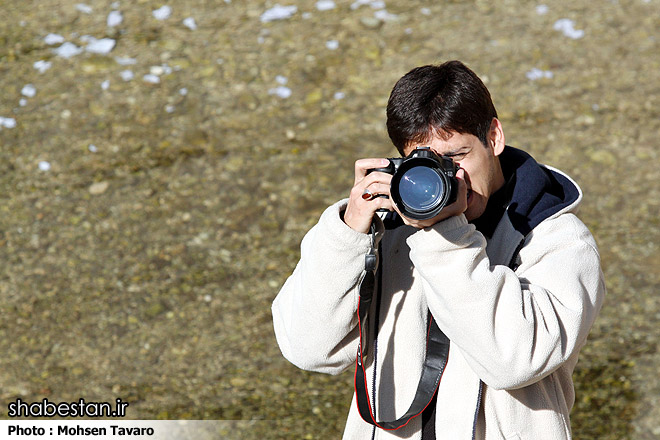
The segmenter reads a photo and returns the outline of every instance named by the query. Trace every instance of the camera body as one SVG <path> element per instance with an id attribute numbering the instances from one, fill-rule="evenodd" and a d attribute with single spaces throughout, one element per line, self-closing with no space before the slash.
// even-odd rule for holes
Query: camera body
<path id="1" fill-rule="evenodd" d="M 393 201 L 403 216 L 413 219 L 422 220 L 433 218 L 446 206 L 456 201 L 458 184 L 456 174 L 459 168 L 448 156 L 439 156 L 427 147 L 419 147 L 404 158 L 388 158 L 390 163 L 387 167 L 371 169 L 367 172 L 379 171 L 393 175 L 390 192 Z"/>

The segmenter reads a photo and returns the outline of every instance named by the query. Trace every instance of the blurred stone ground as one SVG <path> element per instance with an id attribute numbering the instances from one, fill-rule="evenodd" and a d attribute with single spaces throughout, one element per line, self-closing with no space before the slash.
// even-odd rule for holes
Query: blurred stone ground
<path id="1" fill-rule="evenodd" d="M 281 357 L 272 333 L 270 303 L 297 261 L 299 241 L 327 205 L 346 195 L 352 183 L 352 163 L 358 157 L 395 155 L 384 130 L 384 106 L 393 83 L 414 66 L 461 58 L 487 81 L 505 128 L 509 144 L 527 149 L 540 160 L 571 173 L 586 190 L 582 218 L 592 229 L 600 246 L 609 289 L 607 301 L 576 371 L 577 399 L 572 421 L 576 439 L 651 439 L 660 437 L 659 339 L 660 335 L 659 170 L 660 6 L 657 0 L 524 2 L 448 1 L 325 2 L 290 0 L 286 19 L 265 21 L 276 2 L 188 0 L 168 3 L 157 1 L 0 0 L 0 262 L 0 401 L 114 400 L 117 396 L 130 403 L 129 419 L 250 419 L 240 438 L 339 438 L 352 393 L 351 373 L 333 377 L 299 371 Z M 70 43 L 82 52 L 65 59 L 52 51 Z M 93 49 L 90 38 L 114 40 L 112 51 Z M 121 23 L 107 23 L 112 10 L 121 12 Z M 172 7 L 168 18 L 156 17 L 162 6 Z"/>

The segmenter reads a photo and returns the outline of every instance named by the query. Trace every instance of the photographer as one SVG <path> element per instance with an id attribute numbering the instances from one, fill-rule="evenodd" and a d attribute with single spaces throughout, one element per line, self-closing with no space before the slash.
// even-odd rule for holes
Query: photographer
<path id="1" fill-rule="evenodd" d="M 583 196 L 578 186 L 565 174 L 539 164 L 525 152 L 505 145 L 504 132 L 486 87 L 472 71 L 456 60 L 441 65 L 417 67 L 400 79 L 392 90 L 387 109 L 387 133 L 407 163 L 419 151 L 432 151 L 435 157 L 453 160 L 455 173 L 449 180 L 453 198 L 429 219 L 406 207 L 401 182 L 415 183 L 390 168 L 395 159 L 359 159 L 355 165 L 355 181 L 349 197 L 328 208 L 302 241 L 300 262 L 274 301 L 272 310 L 276 336 L 284 357 L 302 369 L 336 374 L 356 365 L 356 390 L 343 437 L 348 439 L 391 438 L 430 439 L 571 439 L 569 415 L 574 399 L 572 373 L 605 294 L 597 247 L 587 228 L 574 214 Z M 366 258 L 378 247 L 377 260 Z M 383 209 L 399 214 L 378 214 Z M 368 393 L 359 394 L 366 383 Z"/>

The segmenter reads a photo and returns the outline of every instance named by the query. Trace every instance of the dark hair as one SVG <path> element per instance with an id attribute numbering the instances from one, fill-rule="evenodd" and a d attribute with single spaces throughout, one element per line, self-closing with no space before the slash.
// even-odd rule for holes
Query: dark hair
<path id="1" fill-rule="evenodd" d="M 423 143 L 428 141 L 434 136 L 448 137 L 451 132 L 475 135 L 485 145 L 492 120 L 497 114 L 488 89 L 474 72 L 459 61 L 449 61 L 439 65 L 428 65 L 415 68 L 402 77 L 395 85 L 390 95 L 387 107 L 387 129 L 392 142 L 402 155 L 406 146 L 412 143 Z"/>

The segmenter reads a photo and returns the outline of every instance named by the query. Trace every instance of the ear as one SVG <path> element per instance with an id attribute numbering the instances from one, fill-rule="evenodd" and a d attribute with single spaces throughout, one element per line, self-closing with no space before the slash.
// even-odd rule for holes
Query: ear
<path id="1" fill-rule="evenodd" d="M 489 147 L 493 148 L 493 153 L 496 157 L 500 155 L 504 149 L 505 145 L 505 138 L 502 125 L 500 121 L 496 118 L 492 118 L 491 124 L 488 137 Z"/>

